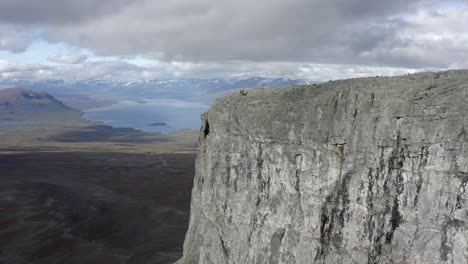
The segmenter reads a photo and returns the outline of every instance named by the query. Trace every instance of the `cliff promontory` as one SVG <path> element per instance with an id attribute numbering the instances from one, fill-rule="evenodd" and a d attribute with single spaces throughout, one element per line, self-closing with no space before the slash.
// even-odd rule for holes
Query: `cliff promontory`
<path id="1" fill-rule="evenodd" d="M 468 102 L 468 71 L 448 71 L 437 73 L 423 73 L 398 77 L 384 77 L 353 79 L 306 86 L 250 90 L 246 93 L 233 95 L 217 100 L 203 118 L 192 199 L 190 226 L 186 236 L 184 255 L 178 264 L 228 264 L 383 263 L 410 263 L 415 264 L 468 263 Z"/>

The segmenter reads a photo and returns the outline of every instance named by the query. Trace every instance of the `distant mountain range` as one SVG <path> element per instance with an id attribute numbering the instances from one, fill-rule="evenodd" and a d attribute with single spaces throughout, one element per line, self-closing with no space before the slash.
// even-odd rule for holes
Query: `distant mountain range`
<path id="1" fill-rule="evenodd" d="M 87 80 L 71 82 L 67 82 L 62 80 L 42 80 L 38 81 L 22 80 L 0 80 L 0 89 L 3 87 L 21 87 L 27 89 L 44 91 L 52 94 L 60 98 L 72 95 L 92 96 L 96 98 L 106 98 L 113 97 L 119 100 L 123 98 L 139 99 L 148 98 L 171 98 L 194 101 L 210 102 L 212 99 L 230 92 L 236 89 L 244 88 L 271 87 L 290 85 L 310 84 L 310 81 L 297 79 L 281 78 L 252 77 L 247 79 L 199 79 L 195 78 L 179 79 L 163 79 L 123 82 L 99 80 Z"/>
<path id="2" fill-rule="evenodd" d="M 104 122 L 117 127 L 129 127 L 151 131 L 163 131 L 170 126 L 174 129 L 193 128 L 198 126 L 200 115 L 214 99 L 246 88 L 269 87 L 308 84 L 310 81 L 285 78 L 274 78 L 255 77 L 246 79 L 180 79 L 146 80 L 125 82 L 98 80 L 88 80 L 69 82 L 61 80 L 0 80 L 0 127 L 34 126 L 38 127 L 68 124 L 75 125 L 79 123 L 87 122 L 76 109 L 83 111 L 87 118 Z M 95 113 L 87 110 L 103 107 Z M 20 87 L 24 89 L 5 89 L 9 87 Z M 163 123 L 170 124 L 163 127 Z"/>
<path id="3" fill-rule="evenodd" d="M 17 88 L 1 89 L 0 92 L 0 127 L 11 127 L 19 125 L 22 126 L 32 125 L 37 126 L 64 125 L 71 122 L 86 122 L 81 116 L 81 112 L 67 106 L 47 93 Z"/>

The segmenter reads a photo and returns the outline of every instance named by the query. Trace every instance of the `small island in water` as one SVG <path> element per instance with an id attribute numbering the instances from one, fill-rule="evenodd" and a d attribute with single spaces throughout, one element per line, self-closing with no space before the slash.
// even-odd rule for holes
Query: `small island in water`
<path id="1" fill-rule="evenodd" d="M 164 122 L 158 122 L 150 124 L 147 126 L 159 126 L 164 127 L 168 126 L 168 124 Z"/>

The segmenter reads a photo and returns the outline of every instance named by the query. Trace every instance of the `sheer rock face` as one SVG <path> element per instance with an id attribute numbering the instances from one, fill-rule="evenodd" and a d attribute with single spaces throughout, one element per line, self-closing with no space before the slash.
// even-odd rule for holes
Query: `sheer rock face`
<path id="1" fill-rule="evenodd" d="M 449 71 L 438 73 L 426 73 L 403 76 L 345 80 L 310 86 L 250 90 L 247 95 L 237 94 L 217 100 L 203 119 L 192 201 L 190 225 L 186 238 L 183 257 L 178 264 L 207 263 L 221 264 L 340 263 L 468 263 L 468 71 Z"/>

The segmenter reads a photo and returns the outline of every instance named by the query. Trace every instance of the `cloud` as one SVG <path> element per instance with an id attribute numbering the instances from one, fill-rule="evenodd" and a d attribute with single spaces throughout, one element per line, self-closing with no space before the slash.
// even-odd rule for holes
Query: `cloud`
<path id="1" fill-rule="evenodd" d="M 0 60 L 0 79 L 55 79 L 71 81 L 94 79 L 116 81 L 130 80 L 149 79 L 144 77 L 145 74 L 151 77 L 160 77 L 163 65 L 153 66 L 142 66 L 120 61 L 108 61 L 86 62 L 71 64 L 45 65 L 41 64 L 27 64 L 14 62 L 10 61 Z"/>
<path id="2" fill-rule="evenodd" d="M 23 39 L 12 36 L 4 36 L 0 35 L 0 50 L 13 52 L 14 53 L 19 53 L 23 52 L 28 48 L 29 44 L 28 42 Z"/>
<path id="3" fill-rule="evenodd" d="M 2 0 L 0 4 L 0 21 L 10 25 L 23 27 L 29 30 L 34 28 L 43 30 L 41 37 L 50 42 L 64 43 L 93 52 L 99 56 L 138 56 L 156 61 L 155 65 L 139 66 L 125 63 L 105 62 L 93 63 L 69 54 L 50 56 L 50 61 L 77 65 L 64 65 L 61 71 L 65 74 L 71 69 L 81 70 L 75 76 L 94 76 L 104 78 L 152 78 L 160 76 L 191 76 L 197 74 L 204 76 L 220 75 L 233 76 L 263 73 L 269 76 L 307 76 L 318 65 L 324 69 L 335 69 L 337 75 L 347 75 L 348 69 L 361 73 L 395 69 L 402 71 L 433 68 L 438 69 L 468 67 L 468 36 L 464 27 L 468 22 L 468 8 L 465 0 L 440 2 L 435 0 L 402 0 L 386 1 L 364 0 L 260 0 L 253 2 L 249 0 L 176 0 L 172 1 L 152 0 L 111 0 L 107 1 L 79 0 L 62 1 L 58 0 L 30 1 L 26 0 Z M 3 49 L 22 51 L 21 45 L 7 45 Z"/>
<path id="4" fill-rule="evenodd" d="M 12 25 L 8 25 L 0 24 L 0 51 L 8 51 L 14 53 L 20 53 L 24 52 L 28 48 L 31 43 L 31 39 L 27 37 L 24 33 L 20 33 L 26 29 L 22 27 Z"/>
<path id="5" fill-rule="evenodd" d="M 39 0 L 0 0 L 0 22 L 4 22 L 13 24 L 28 25 L 50 25 L 64 23 L 68 24 L 77 23 L 82 21 L 114 13 L 131 4 L 136 1 L 130 0 L 108 0 L 104 1 L 86 0 Z"/>
<path id="6" fill-rule="evenodd" d="M 52 68 L 44 65 L 36 64 L 23 64 L 0 60 L 0 79 L 27 79 L 36 78 L 40 79 L 49 77 L 52 72 Z"/>
<path id="7" fill-rule="evenodd" d="M 152 54 L 158 59 L 202 61 L 237 60 L 254 60 L 258 61 L 275 60 L 297 60 L 302 61 L 325 60 L 337 52 L 333 57 L 345 55 L 350 58 L 353 51 L 361 49 L 359 43 L 346 40 L 369 29 L 370 23 L 374 32 L 383 31 L 387 33 L 392 31 L 385 18 L 407 10 L 414 10 L 422 1 L 389 1 L 377 3 L 373 0 L 335 1 L 294 0 L 290 1 L 274 0 L 261 0 L 254 3 L 248 0 L 214 2 L 209 0 L 192 1 L 186 0 L 166 1 L 141 0 L 133 2 L 119 12 L 93 19 L 82 23 L 59 25 L 50 32 L 49 39 L 59 41 L 64 39 L 75 45 L 92 49 L 103 55 L 121 55 Z M 373 35 L 365 39 L 368 50 L 378 44 L 380 40 Z"/>
<path id="8" fill-rule="evenodd" d="M 76 64 L 85 62 L 88 58 L 88 56 L 83 54 L 52 54 L 48 56 L 48 60 L 51 62 L 57 63 L 68 64 Z"/>
<path id="9" fill-rule="evenodd" d="M 47 37 L 49 41 L 65 42 L 94 51 L 99 55 L 108 56 L 144 55 L 158 60 L 192 62 L 268 61 L 358 64 L 362 65 L 402 67 L 448 67 L 453 62 L 444 58 L 447 52 L 455 55 L 458 51 L 438 49 L 436 55 L 430 46 L 441 45 L 436 40 L 426 39 L 424 43 L 418 39 L 428 33 L 436 35 L 447 33 L 447 23 L 448 15 L 439 15 L 445 12 L 457 14 L 465 19 L 467 15 L 466 8 L 449 9 L 434 14 L 436 0 L 406 0 L 386 1 L 364 0 L 332 0 L 328 1 L 308 0 L 260 0 L 253 3 L 249 0 L 225 1 L 200 0 L 196 1 L 186 0 L 165 1 L 143 0 L 135 0 L 128 3 L 117 12 L 113 12 L 75 23 L 56 24 L 50 27 Z M 443 47 L 450 47 L 451 42 L 463 42 L 463 36 L 450 33 Z M 426 24 L 417 16 L 429 18 L 435 26 L 422 29 L 421 24 Z"/>
<path id="10" fill-rule="evenodd" d="M 287 76 L 298 79 L 308 79 L 314 81 L 327 81 L 331 79 L 337 79 L 381 75 L 398 75 L 417 71 L 419 69 L 386 67 L 374 67 L 363 65 L 325 64 L 319 64 L 296 62 L 263 62 L 233 61 L 221 63 L 161 62 L 143 66 L 121 61 L 90 61 L 74 64 L 43 65 L 39 64 L 22 64 L 0 60 L 0 79 L 62 79 L 68 81 L 72 81 L 94 79 L 114 81 L 129 81 L 147 79 L 206 78 L 222 78 L 227 79 L 246 78 L 258 76 L 272 77 Z"/>

